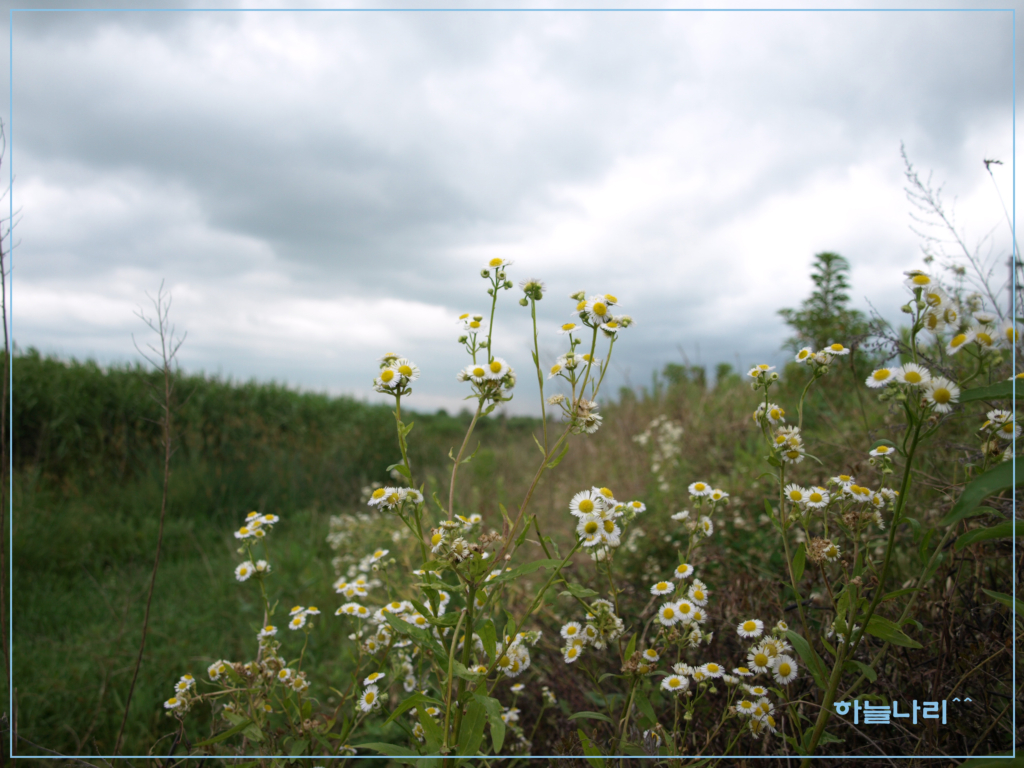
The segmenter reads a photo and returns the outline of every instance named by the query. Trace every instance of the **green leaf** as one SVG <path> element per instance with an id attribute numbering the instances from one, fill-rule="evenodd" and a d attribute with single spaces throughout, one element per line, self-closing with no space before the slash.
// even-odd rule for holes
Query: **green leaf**
<path id="1" fill-rule="evenodd" d="M 515 544 L 517 549 L 522 545 L 526 538 L 532 520 L 527 520 L 520 534 L 517 538 Z"/>
<path id="2" fill-rule="evenodd" d="M 460 662 L 456 660 L 453 660 L 453 674 L 457 677 L 464 679 L 472 683 L 476 683 L 480 679 L 481 675 L 478 673 L 471 671 Z"/>
<path id="3" fill-rule="evenodd" d="M 954 547 L 958 551 L 971 544 L 983 541 L 994 539 L 1011 538 L 1015 536 L 1014 521 L 1006 521 L 991 527 L 976 529 L 969 531 L 957 538 Z"/>
<path id="4" fill-rule="evenodd" d="M 658 722 L 656 715 L 645 693 L 637 689 L 634 693 L 634 703 L 639 711 L 650 721 L 651 727 Z"/>
<path id="5" fill-rule="evenodd" d="M 441 728 L 435 720 L 426 712 L 425 708 L 417 708 L 417 717 L 420 723 L 423 728 L 426 739 L 426 749 L 429 754 L 437 754 L 443 739 Z"/>
<path id="6" fill-rule="evenodd" d="M 487 618 L 478 628 L 478 633 L 483 643 L 485 651 L 492 660 L 495 657 L 497 632 L 492 621 Z"/>
<path id="7" fill-rule="evenodd" d="M 885 594 L 880 602 L 884 602 L 890 600 L 919 591 L 921 587 L 914 587 L 910 588 L 902 589 Z"/>
<path id="8" fill-rule="evenodd" d="M 948 515 L 938 523 L 942 526 L 947 526 L 955 523 L 966 517 L 978 507 L 981 501 L 989 496 L 1009 489 L 1014 487 L 1013 462 L 1002 462 L 995 467 L 978 476 L 966 485 L 961 495 Z"/>
<path id="9" fill-rule="evenodd" d="M 628 661 L 632 657 L 634 653 L 636 648 L 637 638 L 637 634 L 635 633 L 628 642 L 627 647 L 625 654 L 625 659 Z"/>
<path id="10" fill-rule="evenodd" d="M 792 566 L 794 582 L 797 583 L 801 580 L 805 567 L 805 561 L 806 553 L 804 543 L 801 543 L 798 548 L 793 558 Z"/>
<path id="11" fill-rule="evenodd" d="M 420 647 L 431 650 L 439 660 L 447 660 L 448 654 L 430 633 L 411 624 L 399 618 L 391 613 L 384 613 L 385 618 L 391 626 L 401 634 L 406 634 L 415 639 Z"/>
<path id="12" fill-rule="evenodd" d="M 469 704 L 460 727 L 456 749 L 456 755 L 477 755 L 483 736 L 484 726 L 487 720 L 487 711 L 481 702 L 474 698 Z"/>
<path id="13" fill-rule="evenodd" d="M 1013 380 L 996 383 L 990 386 L 974 388 L 966 390 L 961 390 L 959 402 L 968 402 L 980 400 L 988 400 L 1009 399 L 1013 397 Z M 1024 399 L 1024 386 L 1017 386 L 1017 399 Z"/>
<path id="14" fill-rule="evenodd" d="M 1024 619 L 1024 602 L 1019 598 L 1007 594 L 991 591 L 983 588 L 982 591 L 989 596 L 1012 610 L 1016 611 L 1018 619 Z"/>
<path id="15" fill-rule="evenodd" d="M 827 690 L 826 682 L 828 675 L 824 663 L 805 638 L 791 630 L 787 630 L 786 636 L 811 673 L 817 685 L 823 690 Z"/>
<path id="16" fill-rule="evenodd" d="M 567 453 L 569 449 L 569 442 L 570 441 L 566 440 L 565 444 L 558 456 L 547 464 L 547 468 L 552 469 L 556 468 L 563 459 Z"/>
<path id="17" fill-rule="evenodd" d="M 854 660 L 849 660 L 845 663 L 844 668 L 851 668 L 850 671 L 858 671 L 866 677 L 870 682 L 874 683 L 877 679 L 877 675 L 874 669 L 868 665 L 862 662 Z"/>
<path id="18" fill-rule="evenodd" d="M 504 722 L 501 717 L 502 711 L 502 707 L 499 701 L 493 698 L 478 694 L 474 694 L 474 700 L 479 702 L 483 707 L 486 712 L 490 724 L 490 728 L 493 750 L 496 755 L 501 753 L 506 727 Z"/>
<path id="19" fill-rule="evenodd" d="M 411 473 L 409 469 L 401 462 L 388 466 L 386 471 L 390 473 L 392 470 L 396 470 L 407 478 L 411 479 Z"/>
<path id="20" fill-rule="evenodd" d="M 384 723 L 385 726 L 394 720 L 401 714 L 414 707 L 421 705 L 433 705 L 443 709 L 444 704 L 440 701 L 427 696 L 418 692 L 407 697 L 397 706 Z"/>
<path id="21" fill-rule="evenodd" d="M 570 596 L 582 599 L 590 597 L 595 597 L 599 595 L 597 591 L 584 587 L 577 583 L 567 584 L 567 590 L 560 593 L 560 596 Z"/>
<path id="22" fill-rule="evenodd" d="M 583 711 L 574 714 L 567 719 L 570 721 L 580 719 L 592 719 L 599 720 L 610 723 L 614 725 L 614 721 L 608 716 L 597 712 Z"/>
<path id="23" fill-rule="evenodd" d="M 542 455 L 547 455 L 543 447 L 537 439 L 536 435 L 531 433 L 535 443 Z"/>
<path id="24" fill-rule="evenodd" d="M 359 749 L 370 749 L 378 753 L 395 759 L 399 762 L 406 763 L 413 763 L 419 759 L 419 754 L 406 747 L 388 743 L 374 742 L 353 745 L 353 747 Z M 412 760 L 400 758 L 415 758 Z"/>
<path id="25" fill-rule="evenodd" d="M 245 730 L 253 721 L 247 718 L 238 724 L 208 739 L 193 745 L 195 747 L 202 747 L 218 743 Z"/>
<path id="26" fill-rule="evenodd" d="M 769 499 L 766 496 L 764 499 L 764 504 L 766 513 L 771 520 L 775 520 L 775 513 L 774 509 L 770 503 Z"/>
<path id="27" fill-rule="evenodd" d="M 251 740 L 257 742 L 262 742 L 265 738 L 265 737 L 261 729 L 254 723 L 250 723 L 243 731 L 243 735 L 244 735 Z"/>
<path id="28" fill-rule="evenodd" d="M 589 764 L 594 768 L 603 768 L 605 761 L 600 752 L 593 744 L 582 730 L 578 728 L 578 733 L 584 753 Z"/>
<path id="29" fill-rule="evenodd" d="M 893 644 L 905 647 L 919 649 L 923 647 L 921 644 L 904 634 L 894 622 L 877 615 L 873 615 L 868 623 L 865 631 L 881 639 Z"/>
<path id="30" fill-rule="evenodd" d="M 819 746 L 830 743 L 843 743 L 845 739 L 841 739 L 831 734 L 826 731 L 823 731 L 819 740 L 818 744 Z"/>

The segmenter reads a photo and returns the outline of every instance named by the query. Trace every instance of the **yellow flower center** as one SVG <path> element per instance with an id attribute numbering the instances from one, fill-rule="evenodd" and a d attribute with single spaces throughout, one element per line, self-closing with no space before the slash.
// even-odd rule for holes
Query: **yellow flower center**
<path id="1" fill-rule="evenodd" d="M 403 376 L 408 377 L 412 375 L 412 368 L 407 364 L 402 364 L 398 369 L 399 373 Z"/>
<path id="2" fill-rule="evenodd" d="M 598 524 L 594 521 L 590 521 L 585 524 L 584 528 L 584 532 L 589 535 L 595 534 L 598 530 Z"/>
<path id="3" fill-rule="evenodd" d="M 768 655 L 762 652 L 755 654 L 754 661 L 755 666 L 759 667 L 763 667 L 767 665 L 768 661 Z"/>
<path id="4" fill-rule="evenodd" d="M 659 590 L 666 590 L 669 586 L 667 582 L 660 582 L 655 586 Z"/>
<path id="5" fill-rule="evenodd" d="M 784 677 L 788 676 L 791 672 L 791 666 L 787 663 L 784 662 L 779 664 L 778 668 L 778 672 L 780 676 Z"/>
<path id="6" fill-rule="evenodd" d="M 679 606 L 679 611 L 684 614 L 686 614 L 690 612 L 691 608 L 692 607 L 685 603 Z"/>
<path id="7" fill-rule="evenodd" d="M 469 327 L 473 329 L 478 329 L 481 327 L 481 323 L 478 321 L 474 320 L 469 323 Z"/>
<path id="8" fill-rule="evenodd" d="M 502 367 L 501 363 L 496 360 L 490 363 L 489 367 L 492 373 L 498 373 L 501 371 Z"/>
<path id="9" fill-rule="evenodd" d="M 694 599 L 698 600 L 702 600 L 704 599 L 704 595 L 703 591 L 699 590 L 694 590 L 693 595 Z"/>
<path id="10" fill-rule="evenodd" d="M 913 370 L 905 372 L 904 377 L 905 381 L 912 384 L 916 384 L 922 382 L 922 377 L 920 373 Z"/>
<path id="11" fill-rule="evenodd" d="M 924 286 L 930 284 L 931 282 L 930 278 L 927 275 L 920 274 L 912 276 L 911 280 L 916 286 Z"/>
<path id="12" fill-rule="evenodd" d="M 485 376 L 486 372 L 484 368 L 480 366 L 475 366 L 472 372 L 474 377 L 480 378 Z"/>
<path id="13" fill-rule="evenodd" d="M 577 305 L 577 311 L 582 311 L 586 306 L 586 302 L 584 301 L 580 301 Z"/>
<path id="14" fill-rule="evenodd" d="M 843 350 L 844 348 L 842 344 L 840 343 L 835 343 L 830 346 L 831 350 L 835 352 L 839 352 Z"/>
<path id="15" fill-rule="evenodd" d="M 504 261 L 500 258 L 492 258 L 489 262 L 489 267 L 495 268 L 501 266 Z"/>
<path id="16" fill-rule="evenodd" d="M 748 632 L 752 632 L 756 630 L 756 623 L 753 621 L 746 621 L 743 625 L 743 629 Z"/>
<path id="17" fill-rule="evenodd" d="M 966 334 L 958 334 L 951 340 L 950 345 L 952 348 L 956 348 L 964 344 L 967 338 Z"/>
<path id="18" fill-rule="evenodd" d="M 498 665 L 504 667 L 510 666 L 511 661 L 507 655 L 503 655 L 500 659 Z"/>
<path id="19" fill-rule="evenodd" d="M 676 677 L 672 677 L 669 681 L 669 687 L 680 687 L 681 683 L 680 679 Z"/>
<path id="20" fill-rule="evenodd" d="M 789 493 L 791 500 L 795 501 L 799 501 L 802 497 L 802 493 L 798 490 L 793 490 Z"/>
<path id="21" fill-rule="evenodd" d="M 381 374 L 381 380 L 384 382 L 389 382 L 393 379 L 395 375 L 395 371 L 391 369 L 385 369 Z"/>
<path id="22" fill-rule="evenodd" d="M 432 534 L 431 541 L 432 546 L 435 546 L 440 543 L 442 539 L 442 535 L 440 533 Z"/>
<path id="23" fill-rule="evenodd" d="M 808 357 L 810 354 L 808 350 L 801 350 L 798 354 L 798 359 L 802 360 Z"/>
<path id="24" fill-rule="evenodd" d="M 604 525 L 605 532 L 610 534 L 614 531 L 615 525 L 614 521 L 610 520 L 606 520 L 603 525 Z"/>
<path id="25" fill-rule="evenodd" d="M 823 496 L 817 492 L 812 492 L 810 495 L 810 501 L 814 503 L 819 503 L 823 500 Z"/>
<path id="26" fill-rule="evenodd" d="M 593 307 L 593 313 L 598 316 L 604 316 L 607 312 L 607 307 L 604 303 L 600 302 L 596 302 Z"/>
<path id="27" fill-rule="evenodd" d="M 570 626 L 566 628 L 566 635 L 569 636 L 574 636 L 577 632 L 577 628 L 574 626 Z"/>
<path id="28" fill-rule="evenodd" d="M 565 331 L 569 331 L 573 330 L 576 326 L 576 324 L 574 323 L 567 323 L 562 326 L 562 330 Z"/>
<path id="29" fill-rule="evenodd" d="M 580 501 L 578 506 L 579 510 L 584 513 L 591 513 L 594 509 L 594 503 L 589 499 L 584 499 Z"/>
<path id="30" fill-rule="evenodd" d="M 374 691 L 368 691 L 365 695 L 365 700 L 367 704 L 372 704 L 375 699 L 376 695 Z"/>
<path id="31" fill-rule="evenodd" d="M 675 615 L 675 611 L 670 607 L 663 608 L 662 616 L 666 619 L 672 619 Z"/>
<path id="32" fill-rule="evenodd" d="M 980 331 L 975 335 L 978 341 L 987 346 L 993 345 L 993 338 L 986 332 Z"/>

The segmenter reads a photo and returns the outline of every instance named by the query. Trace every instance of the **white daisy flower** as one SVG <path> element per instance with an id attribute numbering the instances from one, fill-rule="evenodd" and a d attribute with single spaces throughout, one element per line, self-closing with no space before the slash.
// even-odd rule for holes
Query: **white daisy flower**
<path id="1" fill-rule="evenodd" d="M 717 489 L 713 489 L 709 496 L 712 500 L 716 502 L 721 501 L 729 497 L 728 493 L 716 488 Z"/>
<path id="2" fill-rule="evenodd" d="M 569 322 L 562 325 L 559 330 L 559 333 L 563 335 L 567 334 L 571 334 L 580 330 L 582 328 L 578 323 Z"/>
<path id="3" fill-rule="evenodd" d="M 496 357 L 486 365 L 486 378 L 490 380 L 500 380 L 511 371 L 511 367 L 503 358 Z"/>
<path id="4" fill-rule="evenodd" d="M 832 356 L 844 356 L 849 354 L 850 350 L 840 343 L 834 343 L 821 350 Z"/>
<path id="5" fill-rule="evenodd" d="M 952 404 L 959 402 L 960 390 L 954 383 L 943 377 L 934 377 L 925 388 L 925 399 L 932 407 L 935 412 L 946 413 L 952 411 Z"/>
<path id="6" fill-rule="evenodd" d="M 394 389 L 400 385 L 401 378 L 397 371 L 389 367 L 380 371 L 380 375 L 374 380 L 375 389 L 380 392 L 386 392 Z"/>
<path id="7" fill-rule="evenodd" d="M 881 388 L 895 381 L 896 379 L 896 370 L 888 368 L 879 368 L 872 372 L 872 374 L 865 380 L 865 384 L 870 388 Z"/>
<path id="8" fill-rule="evenodd" d="M 369 686 L 374 684 L 381 680 L 386 676 L 385 673 L 377 672 L 373 672 L 366 677 L 363 682 L 364 685 Z"/>
<path id="9" fill-rule="evenodd" d="M 596 296 L 589 299 L 586 303 L 584 308 L 587 318 L 592 324 L 599 325 L 605 322 L 612 317 L 610 308 L 610 304 L 604 296 Z"/>
<path id="10" fill-rule="evenodd" d="M 896 449 L 891 446 L 885 445 L 884 444 L 877 447 L 868 453 L 873 457 L 892 456 L 896 454 Z"/>
<path id="11" fill-rule="evenodd" d="M 706 483 L 699 481 L 693 483 L 688 487 L 688 491 L 691 496 L 698 497 L 709 495 L 713 489 L 713 488 Z"/>
<path id="12" fill-rule="evenodd" d="M 974 341 L 980 346 L 987 348 L 993 348 L 1000 340 L 997 331 L 993 328 L 986 326 L 974 326 L 970 331 L 974 336 Z"/>
<path id="13" fill-rule="evenodd" d="M 772 670 L 773 677 L 776 682 L 781 685 L 787 684 L 796 678 L 797 674 L 797 666 L 794 660 L 790 657 L 786 655 L 780 655 L 775 661 Z"/>
<path id="14" fill-rule="evenodd" d="M 647 661 L 653 663 L 657 662 L 661 658 L 656 650 L 652 648 L 647 648 L 643 653 L 643 658 Z"/>
<path id="15" fill-rule="evenodd" d="M 712 520 L 707 516 L 701 516 L 698 521 L 698 525 L 705 537 L 710 537 L 714 531 L 714 526 Z"/>
<path id="16" fill-rule="evenodd" d="M 814 355 L 814 350 L 810 347 L 804 347 L 796 354 L 795 358 L 796 362 L 802 363 L 806 363 L 810 362 Z"/>
<path id="17" fill-rule="evenodd" d="M 566 663 L 573 663 L 581 656 L 583 647 L 579 645 L 568 645 L 563 650 L 563 658 Z"/>
<path id="18" fill-rule="evenodd" d="M 581 637 L 582 628 L 579 622 L 571 621 L 562 626 L 560 631 L 560 635 L 567 640 L 571 640 L 574 638 Z"/>
<path id="19" fill-rule="evenodd" d="M 936 283 L 930 276 L 923 272 L 918 270 L 914 270 L 903 273 L 909 277 L 904 283 L 911 289 L 930 289 L 935 287 Z"/>
<path id="20" fill-rule="evenodd" d="M 379 690 L 377 685 L 369 685 L 362 693 L 359 700 L 358 708 L 364 712 L 369 712 L 378 707 L 379 707 Z"/>
<path id="21" fill-rule="evenodd" d="M 477 384 L 482 384 L 488 377 L 488 369 L 484 363 L 474 363 L 467 366 L 462 372 L 463 380 L 467 379 Z"/>
<path id="22" fill-rule="evenodd" d="M 738 624 L 737 631 L 741 637 L 754 638 L 760 637 L 763 632 L 764 627 L 763 622 L 759 619 L 750 619 Z"/>
<path id="23" fill-rule="evenodd" d="M 244 582 L 256 572 L 256 566 L 251 562 L 246 562 L 237 566 L 234 572 L 237 580 L 240 582 Z"/>
<path id="24" fill-rule="evenodd" d="M 658 621 L 665 626 L 673 626 L 682 619 L 682 615 L 679 610 L 677 605 L 673 603 L 666 603 L 659 608 L 658 615 Z"/>
<path id="25" fill-rule="evenodd" d="M 756 673 L 764 673 L 769 667 L 772 659 L 766 650 L 759 646 L 752 649 L 748 654 L 747 662 L 750 668 Z"/>
<path id="26" fill-rule="evenodd" d="M 690 684 L 687 677 L 680 675 L 672 675 L 663 679 L 661 685 L 662 690 L 673 692 L 685 692 Z"/>
<path id="27" fill-rule="evenodd" d="M 787 500 L 792 503 L 795 504 L 803 503 L 807 498 L 807 492 L 797 484 L 791 483 L 784 488 L 784 494 Z"/>
<path id="28" fill-rule="evenodd" d="M 683 579 L 688 577 L 693 574 L 694 570 L 693 566 L 687 563 L 683 563 L 676 567 L 673 576 L 676 579 Z"/>
<path id="29" fill-rule="evenodd" d="M 669 594 L 674 591 L 675 586 L 670 582 L 661 581 L 653 585 L 650 590 L 653 595 L 662 595 Z"/>
<path id="30" fill-rule="evenodd" d="M 420 374 L 420 370 L 416 364 L 405 358 L 399 358 L 391 366 L 400 376 L 411 382 L 417 380 Z"/>
<path id="31" fill-rule="evenodd" d="M 746 716 L 752 716 L 755 709 L 754 703 L 748 700 L 744 699 L 735 705 L 735 710 L 738 714 Z"/>
<path id="32" fill-rule="evenodd" d="M 682 511 L 675 513 L 671 515 L 671 519 L 675 521 L 680 521 L 688 518 L 691 513 L 687 510 L 682 510 Z"/>
<path id="33" fill-rule="evenodd" d="M 595 494 L 592 490 L 587 490 L 577 493 L 570 502 L 570 512 L 575 516 L 580 517 L 594 513 L 600 512 L 604 510 L 604 502 L 602 498 L 599 494 Z"/>
<path id="34" fill-rule="evenodd" d="M 821 508 L 826 507 L 830 499 L 830 495 L 826 489 L 818 486 L 814 486 L 806 490 L 806 497 L 805 502 L 806 506 L 813 508 Z"/>
<path id="35" fill-rule="evenodd" d="M 707 603 L 708 597 L 708 593 L 706 585 L 699 580 L 694 579 L 688 591 L 688 595 L 690 600 L 697 605 L 703 606 Z"/>
<path id="36" fill-rule="evenodd" d="M 951 338 L 949 344 L 947 345 L 946 352 L 951 355 L 955 354 L 967 344 L 975 340 L 972 330 L 964 333 L 958 333 Z"/>
<path id="37" fill-rule="evenodd" d="M 898 382 L 915 386 L 927 384 L 931 378 L 930 374 L 924 367 L 914 363 L 906 363 L 897 370 L 895 378 Z"/>

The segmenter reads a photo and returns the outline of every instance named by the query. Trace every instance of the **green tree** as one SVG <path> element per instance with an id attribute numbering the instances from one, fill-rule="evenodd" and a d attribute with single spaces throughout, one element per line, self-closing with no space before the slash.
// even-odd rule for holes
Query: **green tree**
<path id="1" fill-rule="evenodd" d="M 784 348 L 796 351 L 807 345 L 818 350 L 834 342 L 848 344 L 852 338 L 865 335 L 869 332 L 869 323 L 864 313 L 849 306 L 850 298 L 847 292 L 850 287 L 848 280 L 849 262 L 838 253 L 822 252 L 815 255 L 811 275 L 816 290 L 802 303 L 800 309 L 780 309 L 779 313 L 797 334 L 784 342 Z"/>

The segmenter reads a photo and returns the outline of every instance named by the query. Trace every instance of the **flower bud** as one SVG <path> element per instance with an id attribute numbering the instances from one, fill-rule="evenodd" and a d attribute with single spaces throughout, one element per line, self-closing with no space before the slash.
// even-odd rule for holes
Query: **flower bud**
<path id="1" fill-rule="evenodd" d="M 910 305 L 909 304 L 905 304 L 900 308 L 901 312 L 909 314 L 912 313 L 912 309 Z"/>
<path id="2" fill-rule="evenodd" d="M 480 274 L 482 278 L 487 278 L 491 275 L 490 274 L 489 270 L 485 269 L 483 269 Z"/>
<path id="3" fill-rule="evenodd" d="M 524 307 L 528 306 L 529 302 L 527 298 L 524 297 L 519 300 L 519 304 Z"/>

